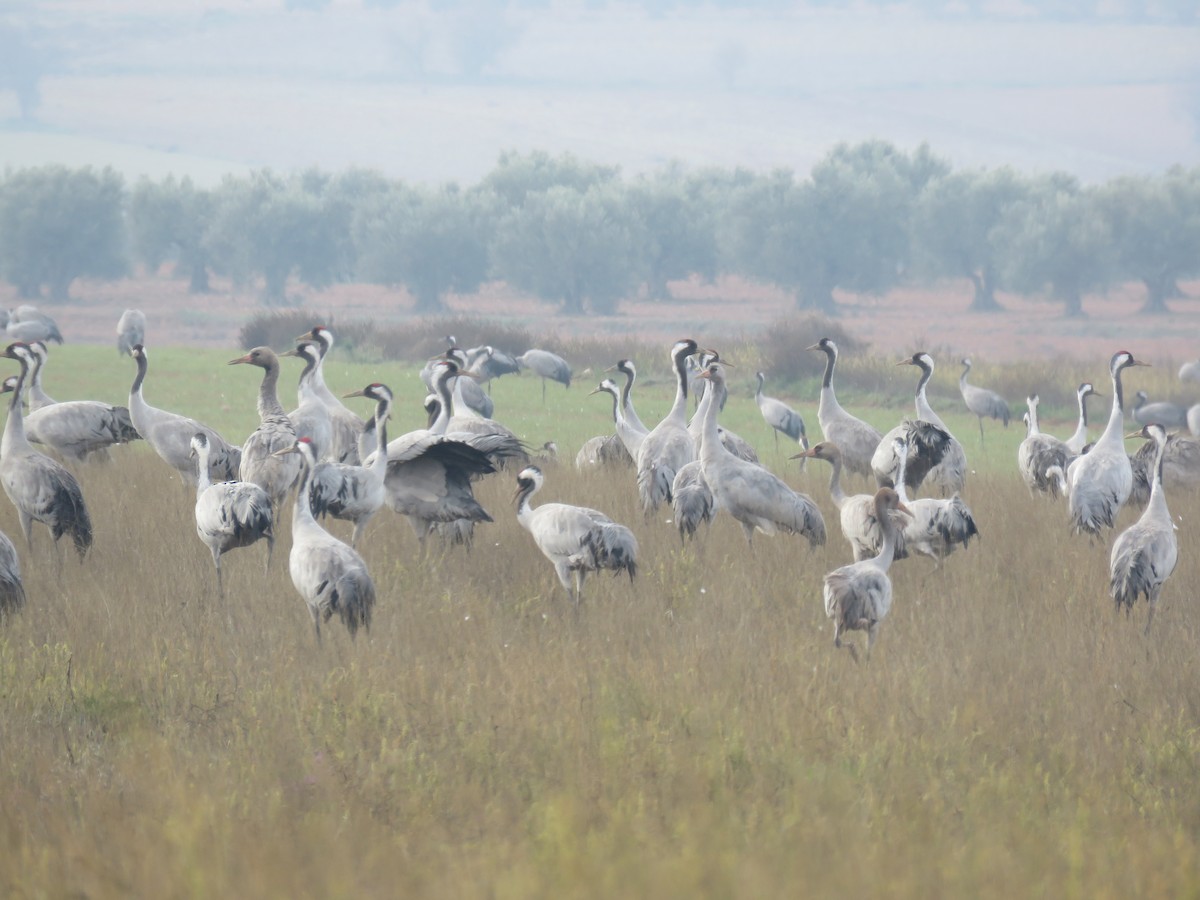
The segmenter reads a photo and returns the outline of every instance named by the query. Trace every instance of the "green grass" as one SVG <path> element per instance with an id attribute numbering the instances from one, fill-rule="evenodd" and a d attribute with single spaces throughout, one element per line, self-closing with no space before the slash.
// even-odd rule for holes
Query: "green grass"
<path id="1" fill-rule="evenodd" d="M 287 520 L 273 567 L 264 573 L 262 546 L 226 557 L 227 602 L 217 602 L 210 558 L 194 534 L 190 498 L 142 447 L 80 473 L 98 533 L 91 557 L 56 576 L 44 528 L 31 555 L 22 550 L 30 605 L 0 629 L 0 892 L 12 896 L 398 896 L 509 897 L 1016 896 L 1193 896 L 1200 890 L 1200 655 L 1200 613 L 1189 588 L 1200 575 L 1191 524 L 1200 514 L 1197 496 L 1172 496 L 1182 553 L 1150 641 L 1142 638 L 1143 606 L 1131 622 L 1114 618 L 1107 594 L 1107 546 L 1070 537 L 1063 507 L 1028 497 L 1013 468 L 1016 429 L 988 431 L 988 450 L 965 488 L 983 537 L 936 572 L 920 559 L 893 567 L 896 602 L 869 665 L 857 666 L 834 648 L 819 596 L 824 573 L 849 559 L 818 467 L 782 469 L 821 504 L 832 533 L 827 546 L 811 552 L 799 538 L 757 538 L 753 554 L 727 517 L 686 548 L 662 517 L 642 518 L 629 472 L 576 474 L 569 465 L 549 469 L 543 500 L 591 504 L 633 527 L 641 545 L 639 579 L 591 579 L 581 609 L 569 610 L 549 566 L 514 519 L 511 472 L 479 482 L 477 494 L 496 521 L 480 528 L 475 548 L 420 560 L 410 527 L 386 510 L 370 526 L 362 549 L 380 592 L 372 633 L 353 643 L 336 623 L 318 652 L 305 609 L 286 575 Z M 251 426 L 256 371 L 223 365 L 235 352 L 153 351 L 147 398 L 237 432 Z M 606 422 L 606 398 L 588 396 L 552 387 L 544 409 L 536 380 L 504 378 L 494 387 L 498 409 L 531 441 L 553 436 L 568 447 Z M 123 396 L 133 365 L 109 352 L 56 347 L 47 389 L 56 396 Z M 340 391 L 378 377 L 415 402 L 422 389 L 407 369 L 335 363 L 328 378 Z M 746 394 L 731 398 L 725 419 L 774 461 L 772 443 Z M 0 499 L 0 529 L 18 534 L 12 505 Z M 646 412 L 666 404 L 662 381 L 647 392 Z M 910 398 L 878 412 L 881 426 L 909 408 Z M 974 421 L 950 420 L 967 439 Z"/>

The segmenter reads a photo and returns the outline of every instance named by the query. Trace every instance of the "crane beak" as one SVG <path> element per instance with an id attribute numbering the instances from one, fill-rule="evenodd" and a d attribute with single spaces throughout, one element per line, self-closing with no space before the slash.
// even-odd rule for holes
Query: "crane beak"
<path id="1" fill-rule="evenodd" d="M 365 389 L 361 389 L 348 393 L 344 394 L 343 397 L 345 399 L 357 397 L 362 397 L 366 396 Z"/>
<path id="2" fill-rule="evenodd" d="M 792 460 L 805 458 L 815 458 L 812 448 L 806 448 L 803 452 L 787 457 Z"/>
<path id="3" fill-rule="evenodd" d="M 822 349 L 819 344 L 814 344 L 804 348 L 807 351 L 823 350 Z"/>
<path id="4" fill-rule="evenodd" d="M 284 351 L 279 354 L 280 357 L 295 357 L 300 355 L 299 351 L 295 349 L 291 349 Z"/>
<path id="5" fill-rule="evenodd" d="M 1149 363 L 1134 359 L 1131 364 L 1132 366 L 1147 367 L 1152 367 L 1150 363 Z"/>
<path id="6" fill-rule="evenodd" d="M 594 395 L 605 391 L 605 388 L 598 387 L 591 391 L 588 396 Z"/>
<path id="7" fill-rule="evenodd" d="M 298 451 L 295 446 L 282 449 L 272 454 L 273 457 L 281 457 L 299 452 Z"/>
<path id="8" fill-rule="evenodd" d="M 250 359 L 249 355 L 247 355 L 242 357 L 231 360 L 226 364 L 229 365 L 242 364 L 246 364 L 250 363 Z"/>
<path id="9" fill-rule="evenodd" d="M 1144 429 L 1125 434 L 1124 436 L 1125 440 L 1141 438 L 1148 436 L 1144 433 Z"/>
<path id="10" fill-rule="evenodd" d="M 906 359 L 896 363 L 896 367 L 908 365 L 912 365 L 914 364 L 911 359 Z"/>

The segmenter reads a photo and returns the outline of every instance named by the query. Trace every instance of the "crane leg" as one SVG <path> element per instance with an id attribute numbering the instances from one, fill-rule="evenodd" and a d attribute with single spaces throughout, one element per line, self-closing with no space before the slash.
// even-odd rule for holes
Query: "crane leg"
<path id="1" fill-rule="evenodd" d="M 220 551 L 214 548 L 212 552 L 215 569 L 217 578 L 218 594 L 220 600 L 224 601 L 223 577 L 220 562 Z"/>
<path id="2" fill-rule="evenodd" d="M 19 522 L 27 542 L 27 546 L 31 554 L 33 550 L 32 537 L 32 533 L 33 517 L 22 511 L 19 511 Z"/>
<path id="3" fill-rule="evenodd" d="M 546 380 L 544 377 L 541 379 L 542 387 L 542 393 L 543 405 L 545 405 L 546 397 Z"/>
<path id="4" fill-rule="evenodd" d="M 977 417 L 978 421 L 980 434 L 981 444 L 984 442 L 984 433 L 982 421 L 982 417 Z"/>

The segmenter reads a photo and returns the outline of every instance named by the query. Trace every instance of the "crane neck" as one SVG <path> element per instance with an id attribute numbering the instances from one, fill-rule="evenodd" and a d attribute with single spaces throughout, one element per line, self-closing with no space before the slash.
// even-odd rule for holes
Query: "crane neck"
<path id="1" fill-rule="evenodd" d="M 611 396 L 613 404 L 613 419 L 615 424 L 619 429 L 623 424 L 623 418 L 621 397 L 618 392 L 606 391 Z"/>
<path id="2" fill-rule="evenodd" d="M 320 528 L 312 514 L 310 497 L 315 467 L 315 462 L 309 460 L 307 456 L 302 456 L 302 467 L 305 472 L 301 489 L 297 491 L 294 505 L 293 532 L 307 528 Z M 382 442 L 376 456 L 386 457 L 386 449 Z"/>
<path id="3" fill-rule="evenodd" d="M 901 503 L 907 504 L 909 501 L 907 497 L 905 483 L 908 455 L 909 451 L 906 446 L 898 453 L 899 463 L 896 477 L 895 490 L 900 499 Z"/>
<path id="4" fill-rule="evenodd" d="M 374 423 L 377 435 L 378 448 L 373 461 L 372 472 L 375 476 L 381 479 L 385 478 L 388 463 L 387 444 L 387 422 L 390 411 L 387 401 L 381 400 L 377 405 L 374 417 Z"/>
<path id="5" fill-rule="evenodd" d="M 26 381 L 29 375 L 29 363 L 24 357 L 18 357 L 21 368 L 9 407 L 9 413 L 0 443 L 0 457 L 6 457 L 10 452 L 20 449 L 30 449 L 25 433 L 21 397 Z"/>
<path id="6" fill-rule="evenodd" d="M 757 384 L 755 395 L 756 401 L 761 402 L 763 395 L 763 390 L 765 378 L 762 372 L 756 374 Z"/>
<path id="7" fill-rule="evenodd" d="M 717 419 L 719 404 L 716 400 L 717 386 L 715 382 L 710 384 L 704 394 L 697 415 L 700 416 L 701 428 L 700 455 L 703 460 L 710 461 L 718 460 L 729 453 L 720 440 Z"/>
<path id="8" fill-rule="evenodd" d="M 147 360 L 144 353 L 140 353 L 135 357 L 136 367 L 136 374 L 130 390 L 131 397 L 136 394 L 140 399 L 143 384 L 148 368 Z"/>
<path id="9" fill-rule="evenodd" d="M 522 485 L 519 489 L 517 500 L 517 517 L 520 524 L 527 528 L 529 527 L 529 517 L 533 511 L 531 504 L 531 498 L 537 492 L 538 486 L 534 481 L 526 485 Z"/>
<path id="10" fill-rule="evenodd" d="M 433 422 L 429 426 L 429 430 L 437 434 L 444 434 L 448 427 L 449 422 L 454 413 L 459 406 L 466 407 L 461 398 L 461 392 L 457 385 L 452 395 L 449 383 L 450 371 L 443 371 L 435 382 L 435 389 L 439 402 L 439 408 Z"/>
<path id="11" fill-rule="evenodd" d="M 203 447 L 197 451 L 197 499 L 212 485 L 209 466 L 210 452 L 210 448 L 206 442 Z"/>
<path id="12" fill-rule="evenodd" d="M 971 367 L 969 364 L 965 364 L 963 372 L 961 373 L 959 381 L 960 389 L 968 387 L 967 381 L 967 377 Z"/>
<path id="13" fill-rule="evenodd" d="M 837 509 L 841 509 L 845 503 L 847 499 L 845 492 L 841 484 L 841 476 L 843 468 L 843 462 L 840 452 L 833 455 L 830 461 L 832 469 L 829 485 L 831 499 Z"/>
<path id="14" fill-rule="evenodd" d="M 822 388 L 832 390 L 832 382 L 837 359 L 837 353 L 832 348 L 824 347 L 822 349 L 827 358 L 822 383 Z"/>
<path id="15" fill-rule="evenodd" d="M 674 401 L 667 418 L 681 425 L 686 425 L 686 411 L 688 392 L 686 365 L 686 355 L 681 352 L 675 356 L 674 363 L 677 383 L 677 387 Z"/>
<path id="16" fill-rule="evenodd" d="M 1109 419 L 1103 432 L 1097 440 L 1098 444 L 1102 442 L 1109 446 L 1123 448 L 1124 444 L 1122 435 L 1124 422 L 1123 405 L 1122 368 L 1117 367 L 1112 374 L 1113 400 Z"/>
<path id="17" fill-rule="evenodd" d="M 280 371 L 280 366 L 278 360 L 272 358 L 264 368 L 264 374 L 261 382 L 257 406 L 260 418 L 264 421 L 272 417 L 286 417 L 286 412 L 283 408 L 278 398 L 277 388 Z"/>
<path id="18" fill-rule="evenodd" d="M 1039 423 L 1037 409 L 1039 405 L 1037 401 L 1029 402 L 1027 401 L 1029 417 L 1029 424 L 1028 435 L 1035 435 L 1040 434 Z"/>
<path id="19" fill-rule="evenodd" d="M 889 510 L 885 501 L 877 496 L 875 503 L 875 510 L 883 536 L 882 545 L 879 552 L 872 560 L 875 566 L 885 573 L 893 560 L 898 536 L 898 527 L 891 517 Z"/>
<path id="20" fill-rule="evenodd" d="M 631 407 L 631 394 L 636 378 L 636 371 L 630 367 L 626 367 L 621 369 L 625 376 L 625 383 L 621 393 L 621 402 L 623 407 Z"/>

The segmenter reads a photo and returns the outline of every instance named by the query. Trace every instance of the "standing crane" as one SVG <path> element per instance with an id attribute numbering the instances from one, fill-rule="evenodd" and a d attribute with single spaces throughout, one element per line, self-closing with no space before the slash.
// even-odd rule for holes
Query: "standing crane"
<path id="1" fill-rule="evenodd" d="M 146 319 L 144 313 L 137 309 L 126 309 L 120 317 L 116 327 L 117 341 L 117 350 L 120 356 L 128 355 L 133 346 L 144 343 Z"/>
<path id="2" fill-rule="evenodd" d="M 328 455 L 333 461 L 353 465 L 359 464 L 361 460 L 358 450 L 358 439 L 363 429 L 363 423 L 354 412 L 347 408 L 326 384 L 323 372 L 325 361 L 334 344 L 334 334 L 326 326 L 318 325 L 300 337 L 297 341 L 312 340 L 317 341 L 320 351 L 320 358 L 311 379 L 312 387 L 318 397 L 328 410 L 331 426 L 331 445 Z"/>
<path id="3" fill-rule="evenodd" d="M 846 495 L 840 483 L 843 466 L 841 450 L 832 442 L 823 441 L 794 458 L 803 457 L 825 460 L 831 464 L 830 493 L 831 500 L 839 511 L 839 521 L 844 536 L 850 544 L 855 561 L 861 561 L 875 556 L 883 545 L 884 533 L 882 526 L 876 515 L 875 496 L 871 494 Z M 902 536 L 896 540 L 895 553 L 897 560 L 907 555 Z"/>
<path id="4" fill-rule="evenodd" d="M 5 348 L 5 356 L 18 360 L 21 369 L 9 408 L 9 414 L 0 443 L 0 483 L 17 510 L 18 516 L 28 547 L 32 551 L 32 527 L 34 520 L 44 523 L 52 533 L 57 559 L 61 565 L 61 552 L 57 541 L 65 534 L 69 534 L 81 559 L 85 557 L 93 541 L 92 525 L 79 483 L 65 467 L 32 448 L 26 437 L 21 406 L 21 394 L 33 362 L 33 356 L 27 345 L 16 341 Z"/>
<path id="5" fill-rule="evenodd" d="M 28 389 L 28 402 L 31 411 L 36 411 L 44 407 L 54 405 L 58 402 L 44 392 L 42 385 L 42 376 L 45 365 L 48 360 L 48 347 L 44 341 L 35 341 L 29 344 L 30 351 L 33 355 L 33 367 L 30 375 Z"/>
<path id="6" fill-rule="evenodd" d="M 254 483 L 263 488 L 271 499 L 274 513 L 273 520 L 277 524 L 287 495 L 300 476 L 301 459 L 293 453 L 298 437 L 294 426 L 279 401 L 277 390 L 280 367 L 278 357 L 269 347 L 258 346 L 244 356 L 229 361 L 228 365 L 241 364 L 254 365 L 264 370 L 257 403 L 261 424 L 247 439 L 243 446 L 239 474 L 241 481 Z M 310 444 L 309 451 L 315 450 Z"/>
<path id="7" fill-rule="evenodd" d="M 515 358 L 520 367 L 529 369 L 541 378 L 543 404 L 545 401 L 546 381 L 550 380 L 563 384 L 566 389 L 570 387 L 572 373 L 569 364 L 562 358 L 548 351 L 537 349 L 531 349 Z"/>
<path id="8" fill-rule="evenodd" d="M 703 463 L 699 458 L 679 468 L 672 483 L 672 507 L 675 521 L 682 543 L 689 537 L 694 537 L 701 524 L 708 524 L 714 519 L 718 510 L 715 499 L 703 472 Z"/>
<path id="9" fill-rule="evenodd" d="M 219 597 L 225 598 L 220 557 L 229 550 L 249 546 L 265 538 L 268 546 L 267 563 L 269 567 L 274 545 L 274 538 L 271 501 L 265 491 L 256 484 L 238 481 L 212 482 L 209 476 L 209 445 L 207 437 L 202 431 L 192 436 L 191 449 L 197 460 L 197 491 L 194 511 L 197 535 L 210 550 L 216 571 Z"/>
<path id="10" fill-rule="evenodd" d="M 319 459 L 329 458 L 332 442 L 332 425 L 328 409 L 315 390 L 312 379 L 320 361 L 320 349 L 317 343 L 305 340 L 299 343 L 296 348 L 282 353 L 284 357 L 294 356 L 304 360 L 304 367 L 299 378 L 297 394 L 299 407 L 288 414 L 298 437 L 308 437 Z"/>
<path id="11" fill-rule="evenodd" d="M 1078 424 L 1075 432 L 1064 442 L 1072 455 L 1080 455 L 1087 444 L 1088 417 L 1086 402 L 1088 396 L 1103 397 L 1094 390 L 1092 383 L 1084 382 L 1079 385 L 1076 391 L 1078 410 Z"/>
<path id="12" fill-rule="evenodd" d="M 191 452 L 191 437 L 199 431 L 205 434 L 209 450 L 210 477 L 214 482 L 237 479 L 241 458 L 241 450 L 229 444 L 214 430 L 191 418 L 150 406 L 143 398 L 143 386 L 148 370 L 147 350 L 140 343 L 130 350 L 137 369 L 129 394 L 129 412 L 134 427 L 160 458 L 180 474 L 186 486 L 195 484 L 197 478 L 196 459 Z"/>
<path id="13" fill-rule="evenodd" d="M 985 416 L 1002 422 L 1007 429 L 1010 419 L 1010 412 L 1008 404 L 1001 395 L 994 391 L 967 383 L 967 377 L 972 367 L 972 362 L 969 357 L 961 359 L 961 364 L 964 368 L 959 380 L 959 388 L 968 410 L 977 416 L 981 438 L 983 442 L 984 436 L 982 421 Z"/>
<path id="14" fill-rule="evenodd" d="M 809 445 L 806 434 L 805 424 L 801 415 L 782 401 L 765 395 L 763 391 L 765 376 L 763 372 L 756 372 L 757 386 L 755 400 L 766 423 L 773 429 L 776 444 L 778 448 L 778 437 L 781 432 L 799 444 L 802 450 L 809 450 Z"/>
<path id="15" fill-rule="evenodd" d="M 724 409 L 728 394 L 726 386 L 724 382 L 712 390 L 706 389 L 702 394 L 695 413 L 688 425 L 688 430 L 698 451 L 701 444 L 704 416 L 709 406 L 716 404 L 718 411 Z M 718 425 L 718 436 L 721 442 L 728 451 L 742 460 L 756 464 L 761 464 L 756 450 L 748 442 L 730 430 Z M 710 350 L 703 353 L 706 365 L 720 361 L 719 354 Z M 707 379 L 698 379 L 696 383 L 707 388 L 713 387 Z"/>
<path id="16" fill-rule="evenodd" d="M 726 511 L 741 524 L 748 543 L 752 546 L 752 538 L 756 529 L 770 536 L 780 530 L 805 535 L 811 546 L 823 545 L 826 538 L 825 524 L 818 508 L 809 497 L 794 491 L 775 475 L 759 465 L 742 460 L 728 451 L 719 438 L 717 427 L 718 399 L 725 386 L 721 363 L 712 363 L 697 378 L 709 381 L 710 389 L 706 393 L 718 395 L 706 406 L 703 422 L 703 437 L 700 452 L 703 473 L 719 508 Z"/>
<path id="17" fill-rule="evenodd" d="M 925 456 L 927 448 L 941 447 L 941 457 L 928 470 L 927 479 L 944 493 L 958 492 L 963 488 L 967 469 L 965 451 L 930 405 L 926 395 L 926 387 L 934 372 L 934 361 L 928 353 L 918 352 L 909 358 L 901 361 L 896 366 L 911 365 L 920 368 L 922 372 L 915 392 L 916 420 L 938 427 L 949 438 L 948 443 L 921 440 L 917 448 L 910 448 L 910 456 Z M 880 485 L 894 485 L 899 462 L 895 452 L 896 438 L 908 438 L 912 431 L 906 422 L 884 435 L 870 462 Z M 907 486 L 916 489 L 911 478 Z"/>
<path id="18" fill-rule="evenodd" d="M 632 465 L 634 460 L 621 437 L 621 431 L 625 423 L 621 403 L 620 391 L 611 379 L 603 379 L 598 388 L 590 393 L 609 393 L 613 401 L 613 415 L 616 432 L 611 434 L 594 436 L 585 442 L 576 455 L 575 466 L 579 470 L 592 469 L 614 465 Z"/>
<path id="19" fill-rule="evenodd" d="M 836 343 L 828 338 L 822 338 L 816 344 L 809 346 L 806 350 L 824 352 L 826 360 L 817 414 L 818 423 L 825 441 L 837 445 L 842 455 L 843 464 L 846 471 L 866 477 L 872 476 L 872 458 L 882 439 L 882 434 L 872 426 L 847 412 L 838 402 L 833 387 L 833 377 L 839 353 Z"/>
<path id="20" fill-rule="evenodd" d="M 317 643 L 321 645 L 321 624 L 337 614 L 354 639 L 360 626 L 369 631 L 376 594 L 375 586 L 363 558 L 352 548 L 336 538 L 319 525 L 313 516 L 309 501 L 312 485 L 312 474 L 318 459 L 309 440 L 301 438 L 291 448 L 275 451 L 280 456 L 298 455 L 307 476 L 296 495 L 292 525 L 293 542 L 289 557 L 289 573 L 296 589 L 305 601 L 311 616 Z"/>
<path id="21" fill-rule="evenodd" d="M 1037 411 L 1040 399 L 1036 393 L 1027 397 L 1028 412 L 1025 416 L 1027 435 L 1018 448 L 1017 458 L 1019 471 L 1031 494 L 1035 492 L 1046 493 L 1054 497 L 1059 496 L 1059 482 L 1050 471 L 1055 467 L 1064 472 L 1069 461 L 1074 455 L 1065 443 L 1050 435 L 1040 432 Z"/>
<path id="22" fill-rule="evenodd" d="M 894 558 L 900 528 L 892 517 L 896 514 L 907 514 L 908 510 L 894 490 L 885 487 L 879 489 L 874 497 L 875 515 L 883 530 L 884 539 L 879 551 L 874 557 L 840 567 L 824 576 L 823 594 L 826 616 L 834 621 L 834 646 L 840 649 L 844 632 L 854 630 L 867 631 L 867 650 L 868 658 L 878 635 L 879 627 L 891 608 L 893 593 L 888 570 Z M 853 644 L 847 644 L 854 661 L 858 663 L 858 654 Z"/>
<path id="23" fill-rule="evenodd" d="M 636 453 L 638 490 L 645 513 L 649 515 L 663 503 L 671 501 L 671 486 L 679 469 L 696 457 L 696 447 L 687 427 L 687 388 L 686 359 L 695 354 L 699 346 L 691 338 L 678 341 L 672 347 L 671 356 L 676 378 L 676 392 L 673 404 L 666 417 L 646 435 Z"/>
<path id="24" fill-rule="evenodd" d="M 385 483 L 387 468 L 387 454 L 375 453 L 371 467 L 331 462 L 320 462 L 311 475 L 312 493 L 309 500 L 316 516 L 331 515 L 335 518 L 354 522 L 351 546 L 356 548 L 368 523 L 382 506 L 385 498 Z M 347 397 L 366 397 L 377 401 L 374 419 L 378 440 L 386 446 L 387 440 L 386 424 L 391 412 L 392 392 L 384 385 L 374 382 L 361 390 L 350 393 Z"/>
<path id="25" fill-rule="evenodd" d="M 1066 469 L 1069 515 L 1074 533 L 1085 531 L 1094 537 L 1102 527 L 1113 527 L 1116 515 L 1129 498 L 1133 484 L 1132 466 L 1123 445 L 1123 393 L 1121 375 L 1125 368 L 1149 365 L 1135 359 L 1128 351 L 1117 351 L 1110 360 L 1110 373 L 1113 389 L 1112 407 L 1107 425 L 1089 452 L 1073 459 Z"/>
<path id="26" fill-rule="evenodd" d="M 590 393 L 610 392 L 614 399 L 614 420 L 616 436 L 631 459 L 635 460 L 648 431 L 639 419 L 635 422 L 628 417 L 632 407 L 632 401 L 627 399 L 627 394 L 621 391 L 612 380 L 607 378 L 602 380 L 596 390 Z M 632 382 L 627 374 L 626 391 Z"/>
<path id="27" fill-rule="evenodd" d="M 543 473 L 535 466 L 528 466 L 517 475 L 517 520 L 532 536 L 539 549 L 551 563 L 560 582 L 572 602 L 578 605 L 588 573 L 610 570 L 619 575 L 624 570 L 633 581 L 637 570 L 638 544 L 631 530 L 594 509 L 560 503 L 547 503 L 535 508 L 530 505 L 531 498 L 542 488 L 544 481 Z"/>
<path id="28" fill-rule="evenodd" d="M 625 383 L 622 389 L 622 410 L 624 417 L 630 428 L 644 436 L 649 431 L 636 412 L 632 398 L 632 391 L 637 379 L 637 370 L 632 359 L 622 359 L 607 371 L 615 370 L 621 372 L 625 377 Z"/>
<path id="29" fill-rule="evenodd" d="M 1164 427 L 1155 424 L 1145 426 L 1140 434 L 1155 441 L 1156 451 L 1149 502 L 1138 520 L 1118 536 L 1113 545 L 1110 557 L 1110 592 L 1119 614 L 1123 605 L 1129 616 L 1139 595 L 1146 595 L 1149 608 L 1145 631 L 1148 635 L 1163 586 L 1176 566 L 1178 551 L 1175 530 L 1167 504 L 1163 487 L 1163 460 L 1167 437 Z"/>
<path id="30" fill-rule="evenodd" d="M 911 500 L 906 496 L 903 472 L 908 456 L 908 441 L 898 437 L 896 451 L 900 459 L 901 474 L 895 487 L 900 500 L 909 509 L 910 519 L 903 525 L 902 538 L 906 549 L 926 555 L 934 560 L 935 568 L 939 568 L 942 560 L 954 552 L 959 543 L 966 549 L 971 538 L 979 533 L 971 511 L 956 491 L 950 498 L 920 498 Z"/>
<path id="31" fill-rule="evenodd" d="M 1181 429 L 1187 426 L 1187 409 L 1174 403 L 1164 401 L 1149 403 L 1147 392 L 1140 390 L 1135 393 L 1135 400 L 1131 414 L 1135 422 L 1140 425 L 1158 424 L 1167 429 Z"/>

